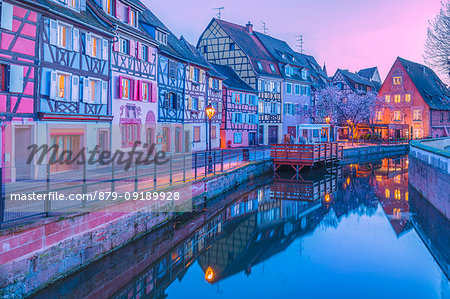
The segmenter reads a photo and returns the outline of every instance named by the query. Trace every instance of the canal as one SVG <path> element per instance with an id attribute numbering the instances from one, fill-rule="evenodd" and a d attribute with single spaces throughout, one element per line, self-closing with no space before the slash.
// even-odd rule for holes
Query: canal
<path id="1" fill-rule="evenodd" d="M 182 215 L 175 221 L 137 240 L 36 294 L 36 298 L 266 298 L 450 298 L 449 274 L 450 250 L 450 224 L 446 218 L 408 186 L 408 160 L 406 156 L 398 156 L 377 161 L 303 172 L 300 177 L 293 177 L 289 174 L 258 178 L 196 209 L 195 213 Z"/>

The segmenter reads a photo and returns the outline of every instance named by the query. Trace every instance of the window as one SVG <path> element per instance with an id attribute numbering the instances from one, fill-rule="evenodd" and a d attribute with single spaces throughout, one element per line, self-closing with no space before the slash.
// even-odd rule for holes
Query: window
<path id="1" fill-rule="evenodd" d="M 134 27 L 137 27 L 137 12 L 134 10 L 130 9 L 129 14 L 129 24 Z"/>
<path id="2" fill-rule="evenodd" d="M 130 98 L 131 90 L 131 80 L 126 78 L 122 78 L 121 81 L 122 90 L 121 97 L 123 99 L 132 99 Z"/>
<path id="3" fill-rule="evenodd" d="M 290 83 L 286 83 L 286 93 L 291 94 L 292 92 L 292 84 Z"/>
<path id="4" fill-rule="evenodd" d="M 233 122 L 238 124 L 242 123 L 242 113 L 234 113 Z"/>
<path id="5" fill-rule="evenodd" d="M 57 97 L 60 99 L 64 99 L 64 100 L 68 99 L 69 83 L 70 76 L 65 74 L 58 74 L 57 81 L 57 91 L 58 89 Z"/>
<path id="6" fill-rule="evenodd" d="M 232 50 L 230 51 L 235 50 L 235 43 L 230 43 L 229 46 L 229 50 Z"/>
<path id="7" fill-rule="evenodd" d="M 198 68 L 194 68 L 193 71 L 193 81 L 198 83 L 200 79 L 200 70 Z"/>
<path id="8" fill-rule="evenodd" d="M 232 102 L 237 104 L 241 104 L 242 102 L 242 95 L 241 93 L 233 92 L 232 95 Z"/>
<path id="9" fill-rule="evenodd" d="M 0 91 L 6 91 L 6 65 L 0 64 Z"/>
<path id="10" fill-rule="evenodd" d="M 413 113 L 413 120 L 416 121 L 420 121 L 421 119 L 421 110 L 414 110 Z"/>
<path id="11" fill-rule="evenodd" d="M 101 43 L 99 38 L 95 36 L 91 36 L 92 50 L 92 56 L 95 57 L 100 58 L 100 54 L 101 52 L 99 48 Z"/>
<path id="12" fill-rule="evenodd" d="M 156 30 L 156 40 L 161 43 L 165 45 L 167 44 L 167 34 L 164 33 L 158 30 Z"/>
<path id="13" fill-rule="evenodd" d="M 383 120 L 383 116 L 382 111 L 377 111 L 376 114 L 376 119 L 377 121 L 381 121 Z"/>
<path id="14" fill-rule="evenodd" d="M 59 47 L 68 49 L 69 47 L 70 40 L 72 36 L 71 35 L 71 29 L 69 26 L 59 23 L 58 24 L 58 45 Z"/>
<path id="15" fill-rule="evenodd" d="M 121 127 L 121 134 L 122 146 L 132 146 L 136 141 L 140 141 L 140 125 L 138 124 L 122 124 Z"/>
<path id="16" fill-rule="evenodd" d="M 90 79 L 89 82 L 89 94 L 88 96 L 89 102 L 94 103 L 100 103 L 101 99 L 101 82 L 100 80 L 96 80 Z"/>
<path id="17" fill-rule="evenodd" d="M 178 105 L 177 96 L 177 94 L 173 93 L 168 93 L 168 97 L 167 101 L 168 99 L 169 108 L 172 109 L 177 109 Z"/>
<path id="18" fill-rule="evenodd" d="M 261 62 L 257 61 L 257 65 L 259 70 L 263 70 L 263 68 Z"/>
<path id="19" fill-rule="evenodd" d="M 201 141 L 201 130 L 200 132 L 201 127 L 199 126 L 195 126 L 194 129 L 194 133 L 193 140 L 196 144 L 197 143 Z"/>
<path id="20" fill-rule="evenodd" d="M 411 100 L 411 95 L 410 94 L 406 94 L 405 97 L 405 102 L 410 102 Z"/>
<path id="21" fill-rule="evenodd" d="M 149 47 L 145 45 L 141 44 L 141 59 L 145 61 L 149 61 Z"/>
<path id="22" fill-rule="evenodd" d="M 273 73 L 276 73 L 276 70 L 273 64 L 270 64 L 270 68 Z"/>
<path id="23" fill-rule="evenodd" d="M 343 90 L 344 88 L 344 87 L 343 83 L 339 82 L 337 84 L 338 89 Z"/>
<path id="24" fill-rule="evenodd" d="M 390 101 L 390 95 L 385 95 L 385 99 L 386 103 L 389 103 Z"/>
<path id="25" fill-rule="evenodd" d="M 295 83 L 294 91 L 295 89 L 295 94 L 298 95 L 300 95 L 300 85 L 296 84 Z"/>
<path id="26" fill-rule="evenodd" d="M 142 101 L 147 101 L 147 103 L 150 99 L 149 93 L 150 85 L 149 83 L 143 82 L 142 83 Z"/>
<path id="27" fill-rule="evenodd" d="M 198 98 L 192 98 L 192 110 L 197 111 L 199 110 L 199 102 Z"/>
<path id="28" fill-rule="evenodd" d="M 444 113 L 441 113 L 440 122 L 443 122 L 444 120 Z"/>
<path id="29" fill-rule="evenodd" d="M 396 121 L 400 121 L 401 119 L 401 112 L 399 111 L 394 111 L 394 120 Z"/>
<path id="30" fill-rule="evenodd" d="M 68 6 L 72 8 L 79 9 L 79 0 L 67 0 L 67 2 Z"/>
<path id="31" fill-rule="evenodd" d="M 129 55 L 130 53 L 130 41 L 126 40 L 127 39 L 120 38 L 119 41 L 119 50 L 121 53 Z"/>
<path id="32" fill-rule="evenodd" d="M 396 103 L 400 103 L 401 101 L 401 95 L 397 94 L 394 96 L 394 102 Z"/>
<path id="33" fill-rule="evenodd" d="M 270 113 L 273 114 L 277 114 L 277 103 L 271 102 L 270 105 Z"/>
<path id="34" fill-rule="evenodd" d="M 394 77 L 393 78 L 393 84 L 396 85 L 401 85 L 402 83 L 402 77 L 398 76 Z"/>
<path id="35" fill-rule="evenodd" d="M 219 90 L 220 88 L 219 84 L 219 80 L 217 79 L 212 79 L 212 88 L 216 90 Z"/>
<path id="36" fill-rule="evenodd" d="M 105 12 L 110 15 L 112 14 L 112 8 L 111 4 L 112 0 L 103 0 L 102 3 L 102 7 Z"/>
<path id="37" fill-rule="evenodd" d="M 301 75 L 302 73 L 302 79 L 306 80 L 308 75 L 308 71 L 306 69 L 302 69 Z"/>
<path id="38" fill-rule="evenodd" d="M 212 139 L 216 139 L 217 137 L 217 131 L 216 126 L 211 126 L 211 137 Z"/>
<path id="39" fill-rule="evenodd" d="M 204 53 L 208 53 L 208 47 L 207 46 L 203 46 L 203 49 Z"/>
<path id="40" fill-rule="evenodd" d="M 239 144 L 242 143 L 242 132 L 235 132 L 234 135 L 234 142 L 235 144 Z"/>

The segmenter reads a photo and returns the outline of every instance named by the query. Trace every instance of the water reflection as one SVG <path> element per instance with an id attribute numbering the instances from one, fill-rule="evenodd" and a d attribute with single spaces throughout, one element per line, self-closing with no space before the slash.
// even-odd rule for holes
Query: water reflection
<path id="1" fill-rule="evenodd" d="M 450 294 L 448 286 L 450 237 L 449 221 L 408 187 L 408 159 L 400 156 L 375 162 L 330 168 L 321 171 L 307 172 L 298 177 L 283 174 L 276 176 L 273 182 L 268 178 L 256 180 L 211 203 L 202 211 L 184 216 L 176 225 L 165 227 L 127 246 L 40 293 L 38 297 L 96 297 L 134 298 L 194 297 L 189 291 L 199 292 L 203 297 L 222 296 L 221 292 L 227 292 L 235 297 L 246 297 L 250 294 L 258 297 L 299 296 L 297 285 L 304 283 L 302 291 L 306 297 L 340 297 L 336 290 L 352 280 L 353 287 L 340 295 L 350 297 L 364 291 L 372 284 L 390 285 L 388 281 L 416 262 L 416 271 L 430 273 L 420 287 L 412 281 L 420 279 L 420 275 L 405 279 L 400 294 L 431 298 Z M 377 248 L 371 248 L 376 254 L 363 265 L 352 266 L 354 249 L 364 258 L 364 243 L 372 243 Z M 388 261 L 388 265 L 377 265 L 389 255 L 400 256 L 402 251 L 415 261 Z M 322 279 L 328 278 L 329 290 L 314 286 L 317 280 L 309 280 L 317 272 Z M 279 293 L 270 293 L 266 287 L 269 277 L 273 277 L 274 284 L 284 284 Z M 348 253 L 337 248 L 324 248 L 334 238 Z M 390 294 L 388 290 L 377 289 L 371 296 Z M 342 254 L 340 259 L 329 261 L 333 254 Z M 218 287 L 217 292 L 210 289 L 210 285 Z M 243 282 L 241 272 L 249 278 Z M 441 280 L 438 284 L 433 276 L 439 276 Z M 299 280 L 289 281 L 296 277 L 304 277 Z M 292 247 L 301 247 L 293 253 Z M 404 239 L 401 245 L 394 243 Z M 218 285 L 225 282 L 220 291 Z"/>

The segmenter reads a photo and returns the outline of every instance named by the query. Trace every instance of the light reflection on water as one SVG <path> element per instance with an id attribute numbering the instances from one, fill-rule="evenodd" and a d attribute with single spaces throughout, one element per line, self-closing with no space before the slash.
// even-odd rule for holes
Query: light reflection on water
<path id="1" fill-rule="evenodd" d="M 38 297 L 87 297 L 110 296 L 118 298 L 192 298 L 297 298 L 380 298 L 450 298 L 449 280 L 450 240 L 449 222 L 413 190 L 408 188 L 408 161 L 405 156 L 371 163 L 330 168 L 326 170 L 302 173 L 299 179 L 285 173 L 276 177 L 273 183 L 237 191 L 208 206 L 203 213 L 196 214 L 173 227 L 165 228 L 123 248 L 94 264 L 40 293 Z M 225 208 L 216 208 L 218 202 L 227 204 Z M 106 272 L 111 276 L 107 279 L 101 274 Z"/>

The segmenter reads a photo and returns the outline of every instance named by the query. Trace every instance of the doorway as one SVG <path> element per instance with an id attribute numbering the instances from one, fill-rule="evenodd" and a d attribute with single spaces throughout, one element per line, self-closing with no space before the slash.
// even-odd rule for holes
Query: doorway
<path id="1" fill-rule="evenodd" d="M 277 144 L 278 142 L 278 126 L 269 126 L 268 130 L 269 144 Z"/>
<path id="2" fill-rule="evenodd" d="M 262 125 L 260 125 L 258 131 L 258 143 L 260 144 L 264 144 L 264 126 Z"/>
<path id="3" fill-rule="evenodd" d="M 182 150 L 182 130 L 180 128 L 176 128 L 175 131 L 175 151 L 176 153 L 180 153 Z"/>
<path id="4" fill-rule="evenodd" d="M 31 144 L 31 135 L 32 137 L 31 127 L 15 127 L 15 160 L 16 176 L 16 180 L 24 180 L 31 179 L 31 165 L 27 164 L 27 161 L 29 157 L 30 152 L 28 148 Z"/>
<path id="5" fill-rule="evenodd" d="M 170 128 L 166 127 L 163 127 L 162 130 L 163 135 L 162 146 L 162 150 L 165 152 L 170 152 Z"/>

